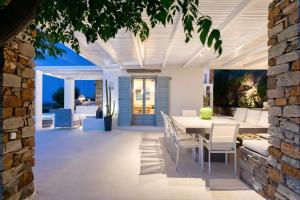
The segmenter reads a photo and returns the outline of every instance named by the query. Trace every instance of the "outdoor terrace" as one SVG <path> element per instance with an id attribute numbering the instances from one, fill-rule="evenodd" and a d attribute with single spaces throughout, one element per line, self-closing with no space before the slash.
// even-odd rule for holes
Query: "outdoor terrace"
<path id="1" fill-rule="evenodd" d="M 162 129 L 151 127 L 137 127 L 133 128 L 124 128 L 120 130 L 115 130 L 109 133 L 96 131 L 84 131 L 80 129 L 45 129 L 36 133 L 36 165 L 34 169 L 35 177 L 35 183 L 39 199 L 47 200 L 60 199 L 104 199 L 108 200 L 113 199 L 152 199 L 183 199 L 187 200 L 194 199 L 217 200 L 229 199 L 234 200 L 258 200 L 263 198 L 240 180 L 233 175 L 231 163 L 227 166 L 223 163 L 212 163 L 212 176 L 209 176 L 206 162 L 203 171 L 198 163 L 191 159 L 191 152 L 182 152 L 182 159 L 178 171 L 176 171 L 175 164 L 172 160 L 162 144 L 163 140 Z"/>

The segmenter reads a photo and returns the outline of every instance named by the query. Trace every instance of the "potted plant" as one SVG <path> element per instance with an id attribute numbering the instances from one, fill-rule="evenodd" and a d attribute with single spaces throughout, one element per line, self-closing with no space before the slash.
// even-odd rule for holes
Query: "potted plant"
<path id="1" fill-rule="evenodd" d="M 101 107 L 99 106 L 96 111 L 96 119 L 102 119 L 103 117 L 103 111 Z"/>
<path id="2" fill-rule="evenodd" d="M 211 119 L 213 112 L 212 108 L 210 107 L 209 106 L 209 98 L 210 97 L 206 96 L 204 98 L 204 107 L 200 109 L 200 115 L 202 119 Z"/>
<path id="3" fill-rule="evenodd" d="M 111 131 L 112 129 L 112 118 L 114 114 L 115 108 L 115 102 L 114 100 L 112 104 L 111 93 L 111 86 L 108 86 L 107 80 L 105 81 L 106 87 L 106 116 L 104 117 L 104 121 L 105 131 Z"/>

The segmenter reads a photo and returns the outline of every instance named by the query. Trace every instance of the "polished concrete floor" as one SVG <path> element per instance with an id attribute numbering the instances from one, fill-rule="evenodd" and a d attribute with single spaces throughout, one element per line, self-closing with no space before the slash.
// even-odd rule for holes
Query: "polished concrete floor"
<path id="1" fill-rule="evenodd" d="M 206 164 L 204 172 L 200 170 L 200 165 L 192 160 L 190 152 L 181 152 L 180 170 L 176 171 L 174 163 L 162 145 L 162 131 L 156 128 L 143 127 L 139 128 L 129 128 L 121 130 L 116 130 L 109 133 L 93 131 L 83 131 L 79 129 L 64 129 L 54 130 L 48 129 L 36 132 L 36 165 L 34 170 L 35 178 L 35 184 L 38 199 L 43 200 L 161 200 L 194 200 L 198 199 L 205 200 L 255 200 L 263 199 L 257 193 L 250 189 L 237 178 L 233 176 L 233 170 L 231 165 L 226 166 L 222 163 L 213 163 L 212 175 L 208 176 Z"/>

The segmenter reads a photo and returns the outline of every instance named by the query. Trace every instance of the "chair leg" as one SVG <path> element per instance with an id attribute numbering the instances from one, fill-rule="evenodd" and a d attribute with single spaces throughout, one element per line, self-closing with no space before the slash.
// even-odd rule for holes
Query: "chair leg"
<path id="1" fill-rule="evenodd" d="M 173 140 L 172 136 L 170 136 L 169 141 L 169 150 L 172 161 L 174 159 L 173 155 L 174 157 L 173 152 L 173 147 L 174 143 L 173 145 Z"/>
<path id="2" fill-rule="evenodd" d="M 228 153 L 225 153 L 225 164 L 228 165 Z"/>
<path id="3" fill-rule="evenodd" d="M 202 156 L 201 160 L 202 164 L 201 162 L 202 168 L 203 171 L 204 167 L 204 152 L 203 141 L 202 139 L 201 148 L 201 155 L 202 153 L 201 158 Z"/>
<path id="4" fill-rule="evenodd" d="M 179 147 L 177 147 L 176 156 L 176 170 L 178 170 L 179 160 L 179 156 L 180 152 L 179 149 L 180 151 Z"/>
<path id="5" fill-rule="evenodd" d="M 201 166 L 201 170 L 203 170 L 203 164 L 202 153 L 203 149 L 202 151 L 202 146 L 200 143 L 199 150 L 198 161 Z"/>
<path id="6" fill-rule="evenodd" d="M 209 170 L 209 174 L 211 174 L 211 155 L 209 150 L 208 154 L 208 158 Z"/>
<path id="7" fill-rule="evenodd" d="M 199 141 L 200 144 L 199 149 L 199 162 L 201 165 L 201 170 L 203 170 L 204 156 L 203 151 L 204 153 L 203 144 L 203 140 L 200 136 Z"/>
<path id="8" fill-rule="evenodd" d="M 170 138 L 166 137 L 166 141 L 165 146 L 166 146 L 166 150 L 169 154 L 170 150 Z"/>
<path id="9" fill-rule="evenodd" d="M 196 148 L 192 148 L 192 158 L 195 162 L 196 158 Z"/>
<path id="10" fill-rule="evenodd" d="M 236 176 L 237 174 L 237 157 L 236 152 L 235 150 L 234 157 L 234 172 Z"/>

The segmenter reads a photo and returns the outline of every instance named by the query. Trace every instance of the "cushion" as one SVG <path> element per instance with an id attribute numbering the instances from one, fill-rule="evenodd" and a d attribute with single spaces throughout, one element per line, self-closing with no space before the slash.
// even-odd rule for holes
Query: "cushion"
<path id="1" fill-rule="evenodd" d="M 243 146 L 248 149 L 265 156 L 269 156 L 268 149 L 269 145 L 268 140 L 264 140 L 265 139 L 261 140 L 243 140 Z"/>
<path id="2" fill-rule="evenodd" d="M 233 116 L 234 120 L 236 120 L 242 122 L 244 122 L 246 118 L 248 110 L 249 109 L 243 108 L 237 108 L 234 114 L 234 118 Z"/>
<path id="3" fill-rule="evenodd" d="M 260 118 L 258 122 L 258 125 L 262 126 L 267 127 L 269 126 L 268 119 L 268 111 L 262 111 Z"/>
<path id="4" fill-rule="evenodd" d="M 96 112 L 98 108 L 98 106 L 76 106 L 76 114 L 92 114 L 96 115 Z"/>
<path id="5" fill-rule="evenodd" d="M 245 121 L 252 124 L 258 124 L 258 122 L 260 118 L 262 111 L 256 110 L 254 110 L 248 109 L 247 116 Z"/>

